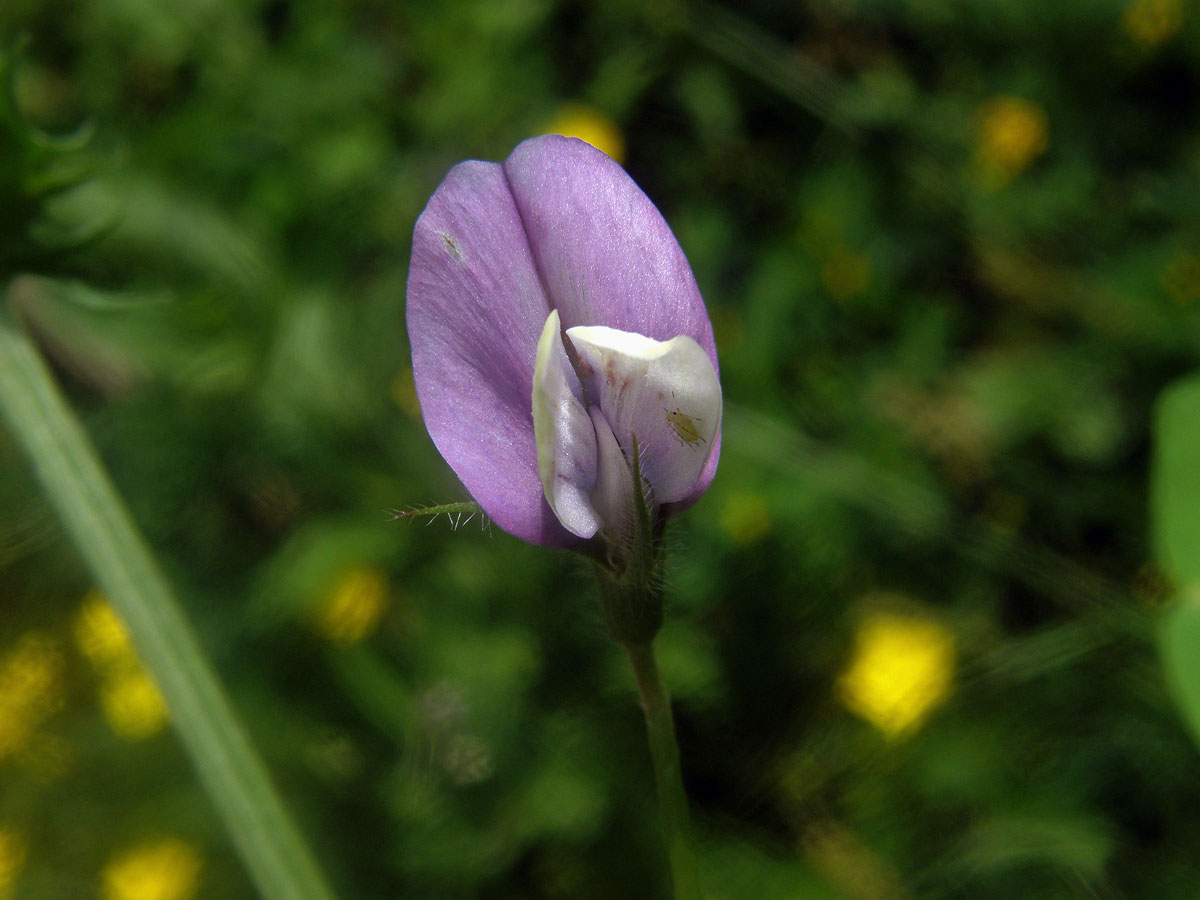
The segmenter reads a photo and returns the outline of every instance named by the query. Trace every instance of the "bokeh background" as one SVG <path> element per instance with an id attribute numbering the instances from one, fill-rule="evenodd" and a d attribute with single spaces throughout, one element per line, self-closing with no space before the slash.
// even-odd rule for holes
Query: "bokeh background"
<path id="1" fill-rule="evenodd" d="M 467 498 L 422 428 L 402 327 L 411 225 L 447 169 L 463 158 L 501 159 L 524 137 L 551 130 L 585 137 L 619 159 L 665 213 L 689 257 L 715 323 L 727 406 L 721 467 L 710 493 L 669 532 L 669 613 L 658 646 L 675 713 L 711 898 L 898 900 L 902 898 L 1195 898 L 1200 895 L 1200 756 L 1166 685 L 1155 640 L 1170 582 L 1153 560 L 1147 499 L 1156 397 L 1200 361 L 1200 9 L 1185 0 L 829 0 L 733 2 L 524 0 L 4 0 L 0 37 L 24 35 L 0 159 L 0 272 L 9 305 L 37 340 L 168 574 L 302 829 L 342 898 L 664 898 L 668 890 L 644 732 L 626 659 L 604 633 L 586 565 L 472 523 L 393 521 L 388 511 Z M 184 900 L 256 896 L 170 728 L 170 716 L 121 625 L 51 514 L 10 434 L 0 430 L 0 899 Z M 81 140 L 49 161 L 13 149 L 19 123 Z M 41 202 L 30 187 L 41 177 L 75 185 Z"/>

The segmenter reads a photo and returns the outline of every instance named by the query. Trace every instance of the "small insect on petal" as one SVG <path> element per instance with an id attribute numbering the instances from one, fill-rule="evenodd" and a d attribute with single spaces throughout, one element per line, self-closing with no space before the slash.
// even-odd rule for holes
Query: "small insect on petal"
<path id="1" fill-rule="evenodd" d="M 705 439 L 701 433 L 698 426 L 703 420 L 685 414 L 677 407 L 673 409 L 664 409 L 667 422 L 682 445 L 694 447 L 701 443 L 706 443 Z"/>
<path id="2" fill-rule="evenodd" d="M 665 342 L 603 326 L 574 326 L 566 332 L 585 372 L 589 400 L 598 406 L 628 458 L 632 451 L 632 434 L 637 433 L 644 473 L 658 503 L 667 504 L 685 497 L 692 488 L 717 438 L 721 413 L 721 394 L 718 376 L 709 356 L 691 337 L 682 334 Z"/>

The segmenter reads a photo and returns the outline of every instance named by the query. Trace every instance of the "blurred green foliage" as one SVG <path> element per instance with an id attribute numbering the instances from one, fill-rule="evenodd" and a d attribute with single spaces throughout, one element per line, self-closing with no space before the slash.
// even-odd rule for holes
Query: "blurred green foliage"
<path id="1" fill-rule="evenodd" d="M 1152 526 L 1156 553 L 1170 576 L 1179 587 L 1178 596 L 1164 617 L 1161 628 L 1162 653 L 1168 681 L 1196 737 L 1200 741 L 1200 595 L 1200 462 L 1200 380 L 1193 374 L 1169 387 L 1159 399 L 1154 432 L 1155 443 L 1151 475 Z"/>
<path id="2" fill-rule="evenodd" d="M 0 10 L 0 36 L 28 36 L 15 78 L 16 125 L 54 136 L 92 122 L 85 182 L 46 193 L 25 177 L 47 160 L 0 146 L 5 298 L 50 359 L 176 587 L 314 848 L 344 898 L 600 898 L 665 896 L 665 870 L 641 719 L 624 659 L 604 635 L 585 566 L 478 526 L 390 522 L 386 510 L 464 498 L 414 410 L 403 317 L 409 234 L 424 202 L 450 166 L 465 157 L 499 159 L 571 103 L 602 111 L 624 134 L 627 168 L 666 214 L 689 256 L 715 321 L 727 406 L 722 467 L 711 491 L 671 532 L 670 614 L 659 648 L 677 716 L 708 886 L 714 898 L 1194 897 L 1200 870 L 1200 758 L 1170 698 L 1155 652 L 1155 617 L 1177 574 L 1151 562 L 1147 485 L 1155 397 L 1200 360 L 1200 10 L 1182 0 L 950 3 L 909 0 L 810 0 L 802 4 L 515 0 L 396 4 L 377 0 L 8 0 Z M 153 699 L 116 690 L 83 604 L 93 585 L 38 494 L 8 434 L 0 437 L 0 896 L 23 900 L 91 895 L 129 900 L 129 879 L 158 886 L 157 900 L 252 896 L 248 881 L 168 730 L 146 730 Z M 903 727 L 881 726 L 845 675 L 866 651 L 861 627 L 884 616 L 937 624 L 955 654 L 895 651 L 888 673 L 945 671 L 951 686 Z"/>

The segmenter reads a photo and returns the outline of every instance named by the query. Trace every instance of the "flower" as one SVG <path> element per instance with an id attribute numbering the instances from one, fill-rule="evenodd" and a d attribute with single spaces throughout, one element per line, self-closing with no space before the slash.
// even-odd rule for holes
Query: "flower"
<path id="1" fill-rule="evenodd" d="M 136 667 L 118 669 L 106 674 L 100 686 L 99 693 L 103 712 L 110 726 L 117 735 L 131 741 L 144 740 L 162 731 L 169 719 L 169 711 L 156 683 L 139 663 Z"/>
<path id="2" fill-rule="evenodd" d="M 324 598 L 317 610 L 313 625 L 317 632 L 334 643 L 348 645 L 361 641 L 375 631 L 389 604 L 389 590 L 386 575 L 375 567 L 356 566 L 343 574 Z"/>
<path id="3" fill-rule="evenodd" d="M 1044 110 L 1032 101 L 1017 96 L 1000 96 L 988 101 L 981 109 L 976 124 L 976 160 L 984 175 L 994 182 L 1005 183 L 1015 177 L 1047 149 L 1048 119 Z"/>
<path id="4" fill-rule="evenodd" d="M 103 895 L 106 900 L 188 900 L 196 894 L 202 862 L 200 852 L 190 843 L 174 837 L 168 837 L 136 846 L 108 864 L 103 871 Z"/>
<path id="5" fill-rule="evenodd" d="M 120 618 L 100 591 L 93 589 L 85 595 L 76 616 L 74 632 L 78 646 L 98 670 L 125 664 L 136 657 L 129 634 Z"/>
<path id="6" fill-rule="evenodd" d="M 931 619 L 876 613 L 863 621 L 857 630 L 855 656 L 840 680 L 841 699 L 847 708 L 872 723 L 891 739 L 914 731 L 935 707 L 946 699 L 952 683 L 956 656 L 954 636 L 946 627 Z"/>
<path id="7" fill-rule="evenodd" d="M 169 719 L 169 711 L 158 687 L 137 654 L 125 625 L 102 593 L 93 589 L 86 594 L 76 616 L 74 632 L 79 649 L 88 657 L 100 678 L 99 695 L 104 715 L 115 733 L 131 741 L 143 740 L 161 732 Z"/>
<path id="8" fill-rule="evenodd" d="M 630 539 L 635 517 L 648 510 L 654 523 L 697 500 L 713 479 L 719 454 L 722 401 L 712 327 L 685 256 L 658 210 L 615 161 L 583 141 L 550 134 L 522 142 L 503 163 L 468 161 L 453 167 L 416 222 L 407 291 L 407 324 L 412 347 L 414 380 L 425 423 L 436 446 L 480 506 L 501 528 L 526 541 L 549 546 L 576 546 L 591 540 L 611 549 Z"/>
<path id="9" fill-rule="evenodd" d="M 1147 48 L 1154 47 L 1168 40 L 1178 32 L 1183 23 L 1183 11 L 1180 0 L 1135 0 L 1125 10 L 1122 16 L 1122 25 L 1127 35 L 1136 43 Z"/>
<path id="10" fill-rule="evenodd" d="M 608 116 L 593 108 L 577 104 L 567 104 L 559 109 L 546 127 L 544 133 L 560 135 L 579 138 L 604 152 L 619 164 L 624 160 L 625 145 L 623 137 L 617 124 Z"/>
<path id="11" fill-rule="evenodd" d="M 11 827 L 0 827 L 0 900 L 7 900 L 14 894 L 17 878 L 24 865 L 27 853 L 27 843 L 21 834 Z"/>
<path id="12" fill-rule="evenodd" d="M 29 748 L 41 724 L 62 706 L 65 694 L 66 667 L 62 652 L 56 641 L 44 633 L 32 631 L 22 636 L 15 647 L 0 659 L 0 759 L 16 755 Z"/>

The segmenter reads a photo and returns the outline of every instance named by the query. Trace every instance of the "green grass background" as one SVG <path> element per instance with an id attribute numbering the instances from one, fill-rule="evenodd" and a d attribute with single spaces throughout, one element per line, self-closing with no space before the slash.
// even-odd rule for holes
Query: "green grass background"
<path id="1" fill-rule="evenodd" d="M 447 169 L 463 158 L 499 159 L 574 103 L 610 116 L 625 137 L 627 169 L 666 215 L 690 259 L 716 326 L 726 404 L 722 464 L 710 493 L 669 532 L 669 617 L 659 648 L 676 713 L 707 889 L 714 898 L 1195 898 L 1200 887 L 1200 757 L 1166 686 L 1154 643 L 1160 608 L 1173 586 L 1153 561 L 1148 495 L 1156 397 L 1200 361 L 1200 14 L 1193 2 L 830 0 L 789 3 L 303 0 L 5 0 L 0 35 L 28 37 L 14 83 L 21 115 L 51 134 L 91 123 L 84 182 L 39 204 L 29 198 L 38 166 L 7 137 L 0 163 L 0 278 L 102 455 L 340 898 L 665 898 L 668 887 L 643 728 L 625 658 L 603 633 L 589 570 L 570 555 L 526 546 L 494 529 L 390 521 L 386 510 L 466 499 L 409 405 L 404 291 L 412 223 Z M 114 733 L 102 712 L 100 680 L 73 637 L 81 600 L 94 586 L 6 431 L 0 438 L 0 671 L 30 633 L 53 646 L 61 685 L 19 749 L 0 755 L 0 832 L 20 837 L 2 898 L 104 897 L 104 869 L 131 847 L 172 835 L 199 849 L 198 899 L 254 897 L 250 881 L 170 730 L 133 742 Z M 858 624 L 879 608 L 936 620 L 952 632 L 959 659 L 946 701 L 901 739 L 888 739 L 838 699 Z M 359 569 L 386 579 L 387 612 L 364 640 L 341 644 L 322 635 L 313 618 L 343 574 Z M 996 149 L 1003 137 L 1030 145 L 1019 165 Z"/>

